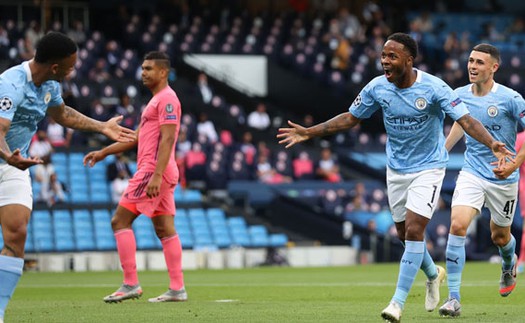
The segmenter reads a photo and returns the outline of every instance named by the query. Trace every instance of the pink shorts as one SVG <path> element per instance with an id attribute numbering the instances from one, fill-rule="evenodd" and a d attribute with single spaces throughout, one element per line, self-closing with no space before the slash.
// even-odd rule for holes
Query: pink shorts
<path id="1" fill-rule="evenodd" d="M 134 177 L 130 180 L 127 188 L 123 194 L 119 204 L 132 212 L 136 214 L 143 214 L 149 217 L 153 217 L 159 215 L 175 215 L 175 208 L 174 191 L 177 184 L 171 184 L 163 180 L 161 184 L 159 197 L 149 198 L 146 194 L 146 187 L 150 179 L 152 174 L 151 172 L 145 173 L 137 172 Z"/>

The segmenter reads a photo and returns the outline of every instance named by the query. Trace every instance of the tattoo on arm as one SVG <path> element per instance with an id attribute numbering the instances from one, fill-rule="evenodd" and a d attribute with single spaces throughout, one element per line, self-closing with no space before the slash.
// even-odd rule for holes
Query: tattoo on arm
<path id="1" fill-rule="evenodd" d="M 98 123 L 97 121 L 86 116 L 68 106 L 65 106 L 62 119 L 65 126 L 76 129 L 86 131 L 96 131 Z"/>
<path id="2" fill-rule="evenodd" d="M 329 130 L 329 126 L 328 122 L 324 122 L 326 123 L 323 123 L 322 135 L 327 135 L 331 132 Z"/>

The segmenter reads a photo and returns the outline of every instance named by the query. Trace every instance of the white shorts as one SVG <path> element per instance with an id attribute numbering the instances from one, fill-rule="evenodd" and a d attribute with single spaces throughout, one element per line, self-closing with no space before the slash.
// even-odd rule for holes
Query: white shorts
<path id="1" fill-rule="evenodd" d="M 407 208 L 413 212 L 430 219 L 434 212 L 438 203 L 443 180 L 445 173 L 445 168 L 424 170 L 419 172 L 406 174 L 397 172 L 387 167 L 387 187 L 389 204 L 392 214 L 393 221 L 397 223 L 405 221 Z"/>
<path id="2" fill-rule="evenodd" d="M 7 205 L 18 204 L 24 205 L 32 211 L 33 202 L 31 180 L 29 170 L 27 169 L 23 171 L 7 164 L 0 164 L 0 207 Z"/>
<path id="3" fill-rule="evenodd" d="M 451 205 L 452 207 L 460 205 L 463 206 L 469 206 L 477 209 L 479 214 L 484 205 L 489 209 L 492 221 L 499 226 L 503 227 L 507 227 L 512 224 L 517 202 L 518 186 L 518 182 L 509 184 L 499 185 L 485 180 L 467 172 L 461 171 L 458 177 Z"/>

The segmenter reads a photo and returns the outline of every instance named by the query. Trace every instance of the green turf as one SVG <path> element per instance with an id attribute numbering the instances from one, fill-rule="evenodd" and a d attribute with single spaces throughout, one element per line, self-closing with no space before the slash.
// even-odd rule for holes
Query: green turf
<path id="1" fill-rule="evenodd" d="M 140 300 L 123 302 L 119 304 L 104 304 L 102 297 L 114 291 L 121 281 L 121 272 L 83 273 L 24 273 L 6 313 L 6 323 L 23 322 L 255 322 L 382 322 L 379 313 L 388 303 L 394 291 L 398 272 L 398 264 L 384 264 L 347 267 L 319 268 L 257 268 L 241 270 L 207 270 L 185 271 L 185 279 L 189 302 L 148 304 L 147 298 L 156 296 L 166 290 L 168 281 L 166 272 L 140 272 L 139 277 L 145 294 Z M 462 298 L 463 312 L 456 322 L 525 322 L 525 295 L 519 282 L 514 292 L 507 299 L 498 295 L 499 266 L 485 263 L 467 263 L 463 277 Z M 424 274 L 420 272 L 409 296 L 402 318 L 402 322 L 437 322 L 451 319 L 441 318 L 436 311 L 429 313 L 424 310 Z M 444 285 L 441 290 L 443 300 L 448 291 Z"/>

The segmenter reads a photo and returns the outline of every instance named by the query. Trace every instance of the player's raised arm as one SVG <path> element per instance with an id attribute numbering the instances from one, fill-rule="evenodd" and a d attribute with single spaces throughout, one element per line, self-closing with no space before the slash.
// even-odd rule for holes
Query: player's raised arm
<path id="1" fill-rule="evenodd" d="M 284 144 L 286 148 L 289 148 L 296 144 L 310 139 L 316 137 L 320 137 L 329 135 L 351 128 L 360 122 L 360 120 L 348 112 L 340 114 L 329 120 L 308 128 L 303 127 L 290 121 L 287 122 L 292 128 L 280 128 L 277 137 L 279 139 L 279 144 Z"/>
<path id="2" fill-rule="evenodd" d="M 105 122 L 98 121 L 86 116 L 72 108 L 63 104 L 60 106 L 50 107 L 47 112 L 55 121 L 65 127 L 71 128 L 84 131 L 90 131 L 102 133 L 112 140 L 120 142 L 133 142 L 135 139 L 135 132 L 131 129 L 120 126 L 119 123 L 123 117 L 121 116 L 115 117 Z"/>
<path id="3" fill-rule="evenodd" d="M 515 162 L 513 157 L 515 154 L 507 149 L 504 143 L 495 140 L 491 135 L 480 122 L 476 119 L 467 114 L 457 120 L 465 132 L 478 141 L 486 146 L 490 148 L 493 153 L 498 159 L 498 167 L 504 166 L 508 158 L 513 164 Z"/>

